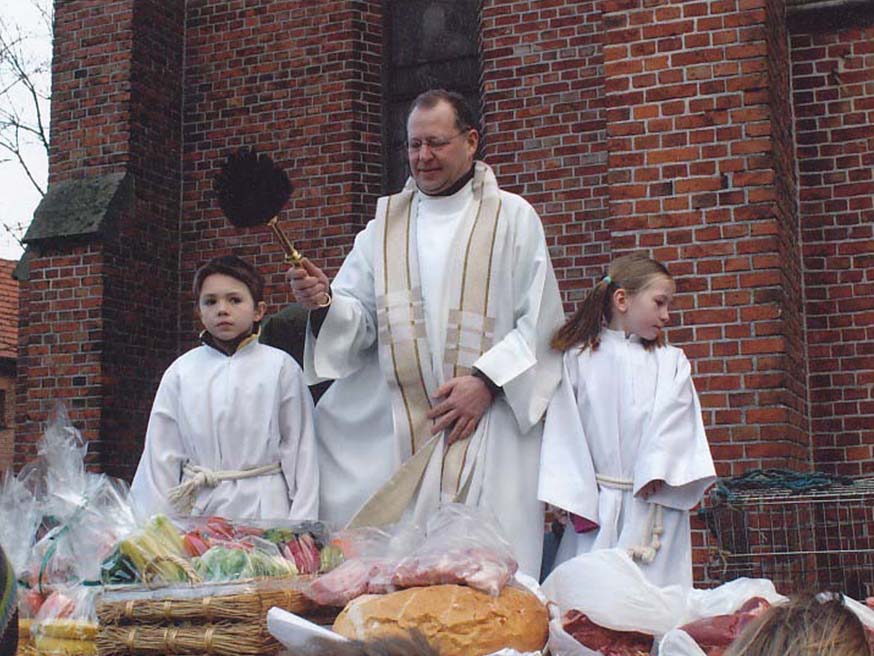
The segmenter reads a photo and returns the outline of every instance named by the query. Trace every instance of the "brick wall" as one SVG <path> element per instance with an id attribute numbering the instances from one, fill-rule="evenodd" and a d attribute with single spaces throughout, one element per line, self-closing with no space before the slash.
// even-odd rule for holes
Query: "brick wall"
<path id="1" fill-rule="evenodd" d="M 134 181 L 134 204 L 103 243 L 103 330 L 101 383 L 102 393 L 102 423 L 99 438 L 91 447 L 99 452 L 104 469 L 115 476 L 132 477 L 142 449 L 142 443 L 154 394 L 163 371 L 178 353 L 178 317 L 176 300 L 178 280 L 182 124 L 184 16 L 184 4 L 159 0 L 138 0 L 134 3 L 129 140 L 127 171 Z"/>
<path id="2" fill-rule="evenodd" d="M 804 257 L 812 427 L 818 468 L 849 474 L 871 474 L 874 457 L 874 291 L 874 123 L 874 22 L 871 12 L 841 16 L 840 12 L 824 12 L 796 22 L 792 29 L 791 50 L 800 182 L 800 206 Z"/>
<path id="3" fill-rule="evenodd" d="M 17 411 L 16 462 L 19 466 L 35 455 L 34 444 L 56 399 L 66 401 L 71 418 L 90 440 L 99 436 L 101 408 L 101 360 L 100 345 L 103 323 L 100 310 L 103 290 L 102 257 L 99 246 L 81 239 L 62 243 L 43 243 L 38 251 L 32 248 L 28 279 L 20 287 L 20 345 L 18 367 L 19 378 Z M 121 171 L 129 151 L 127 142 L 132 9 L 130 1 L 92 1 L 58 3 L 55 15 L 52 80 L 50 184 L 91 174 Z"/>
<path id="4" fill-rule="evenodd" d="M 176 305 L 180 139 L 182 11 L 180 5 L 152 0 L 80 0 L 57 3 L 54 54 L 50 184 L 106 173 L 126 172 L 134 189 L 133 202 L 99 235 L 42 240 L 30 247 L 29 279 L 21 284 L 19 378 L 17 413 L 16 461 L 19 465 L 34 456 L 34 444 L 55 401 L 66 403 L 71 419 L 91 443 L 89 459 L 97 467 L 119 475 L 129 475 L 136 462 L 152 396 L 161 372 L 175 353 L 177 338 Z"/>
<path id="5" fill-rule="evenodd" d="M 190 285 L 196 266 L 213 256 L 232 252 L 252 260 L 268 278 L 267 308 L 272 312 L 290 301 L 281 250 L 267 228 L 234 229 L 222 215 L 212 193 L 212 181 L 228 152 L 245 145 L 268 155 L 289 174 L 296 191 L 280 217 L 282 227 L 298 249 L 333 275 L 351 246 L 352 238 L 372 216 L 381 183 L 381 16 L 378 3 L 355 0 L 229 3 L 198 0 L 188 2 L 186 75 L 181 294 L 182 339 L 190 345 L 198 329 L 193 317 Z"/>
<path id="6" fill-rule="evenodd" d="M 870 10 L 836 25 L 828 11 L 786 30 L 783 0 L 484 0 L 482 4 L 483 106 L 486 155 L 504 188 L 523 194 L 540 212 L 569 312 L 614 255 L 633 249 L 649 249 L 675 272 L 680 290 L 670 338 L 690 355 L 719 472 L 728 475 L 756 465 L 809 468 L 812 431 L 817 465 L 850 473 L 869 472 L 874 458 L 874 353 L 872 150 L 874 35 Z M 163 2 L 159 0 L 68 0 L 57 3 L 50 183 L 123 170 L 133 182 L 134 196 L 113 230 L 99 236 L 44 241 L 34 252 L 29 283 L 22 285 L 16 460 L 26 459 L 53 400 L 64 399 L 92 444 L 95 463 L 120 475 L 132 472 L 158 376 L 170 360 L 192 343 L 197 330 L 189 289 L 195 266 L 212 256 L 232 252 L 251 258 L 268 275 L 268 304 L 274 309 L 288 301 L 281 250 L 265 228 L 233 229 L 220 214 L 211 183 L 229 150 L 252 145 L 287 169 L 297 190 L 280 217 L 283 227 L 303 252 L 335 273 L 359 228 L 371 217 L 381 182 L 381 3 L 362 0 L 264 0 Z"/>
<path id="7" fill-rule="evenodd" d="M 532 3 L 492 0 L 482 3 L 483 121 L 485 128 L 485 158 L 494 169 L 500 185 L 525 197 L 541 215 L 554 266 L 569 310 L 603 272 L 610 258 L 606 179 L 607 169 L 603 67 L 603 35 L 599 2 L 569 0 Z"/>
<path id="8" fill-rule="evenodd" d="M 803 431 L 803 396 L 794 386 L 796 341 L 788 342 L 786 313 L 798 299 L 783 262 L 791 237 L 791 208 L 780 206 L 775 180 L 778 170 L 791 172 L 791 156 L 773 108 L 786 100 L 786 91 L 769 93 L 769 85 L 785 84 L 786 57 L 780 59 L 779 34 L 769 39 L 769 29 L 775 29 L 766 0 L 726 0 L 652 3 L 635 0 L 609 0 L 603 4 L 606 43 L 604 48 L 612 251 L 647 248 L 676 275 L 679 289 L 670 340 L 683 346 L 692 361 L 713 452 L 721 474 L 737 473 L 751 466 L 807 466 L 807 442 Z"/>

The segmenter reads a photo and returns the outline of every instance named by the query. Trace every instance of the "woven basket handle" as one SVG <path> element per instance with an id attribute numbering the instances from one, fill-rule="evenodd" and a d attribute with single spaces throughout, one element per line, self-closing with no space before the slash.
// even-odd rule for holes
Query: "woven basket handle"
<path id="1" fill-rule="evenodd" d="M 172 555 L 162 555 L 154 557 L 148 561 L 142 572 L 142 581 L 148 588 L 157 587 L 152 585 L 161 574 L 159 567 L 163 562 L 168 562 L 179 568 L 186 577 L 190 583 L 201 583 L 202 579 L 196 572 L 188 561 L 178 556 Z"/>

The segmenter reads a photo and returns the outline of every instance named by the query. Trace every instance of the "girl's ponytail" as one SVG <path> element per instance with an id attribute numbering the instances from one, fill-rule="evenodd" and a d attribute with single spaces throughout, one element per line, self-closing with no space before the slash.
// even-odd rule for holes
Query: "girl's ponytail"
<path id="1" fill-rule="evenodd" d="M 599 336 L 604 319 L 610 312 L 612 294 L 616 288 L 616 284 L 609 274 L 602 278 L 586 296 L 583 300 L 575 313 L 554 335 L 551 341 L 551 347 L 556 350 L 565 351 L 578 344 L 582 351 L 586 348 L 597 349 L 599 342 Z"/>

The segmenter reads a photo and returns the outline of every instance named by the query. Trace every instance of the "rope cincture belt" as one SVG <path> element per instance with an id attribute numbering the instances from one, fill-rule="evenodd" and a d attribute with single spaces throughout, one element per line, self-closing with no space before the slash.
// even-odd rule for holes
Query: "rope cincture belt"
<path id="1" fill-rule="evenodd" d="M 187 464 L 183 467 L 183 473 L 189 477 L 186 481 L 168 491 L 168 499 L 177 511 L 183 514 L 190 514 L 193 508 L 197 491 L 204 486 L 213 488 L 223 481 L 239 480 L 275 474 L 281 471 L 281 463 L 277 462 L 259 467 L 242 470 L 212 470 L 202 466 Z"/>
<path id="2" fill-rule="evenodd" d="M 632 559 L 647 563 L 653 562 L 661 545 L 660 537 L 664 531 L 662 509 L 661 505 L 650 502 L 646 526 L 645 545 L 631 546 L 627 550 Z M 625 491 L 633 491 L 633 481 L 608 476 L 596 473 L 596 482 L 603 488 Z"/>

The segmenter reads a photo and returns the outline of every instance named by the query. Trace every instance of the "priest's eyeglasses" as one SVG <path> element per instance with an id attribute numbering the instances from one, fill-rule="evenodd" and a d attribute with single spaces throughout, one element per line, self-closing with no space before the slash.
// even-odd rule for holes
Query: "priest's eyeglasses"
<path id="1" fill-rule="evenodd" d="M 428 137 L 424 139 L 413 139 L 407 142 L 406 146 L 409 153 L 419 153 L 423 147 L 427 146 L 431 152 L 437 152 L 448 146 L 452 140 L 469 132 L 469 128 L 460 132 L 450 137 Z"/>

